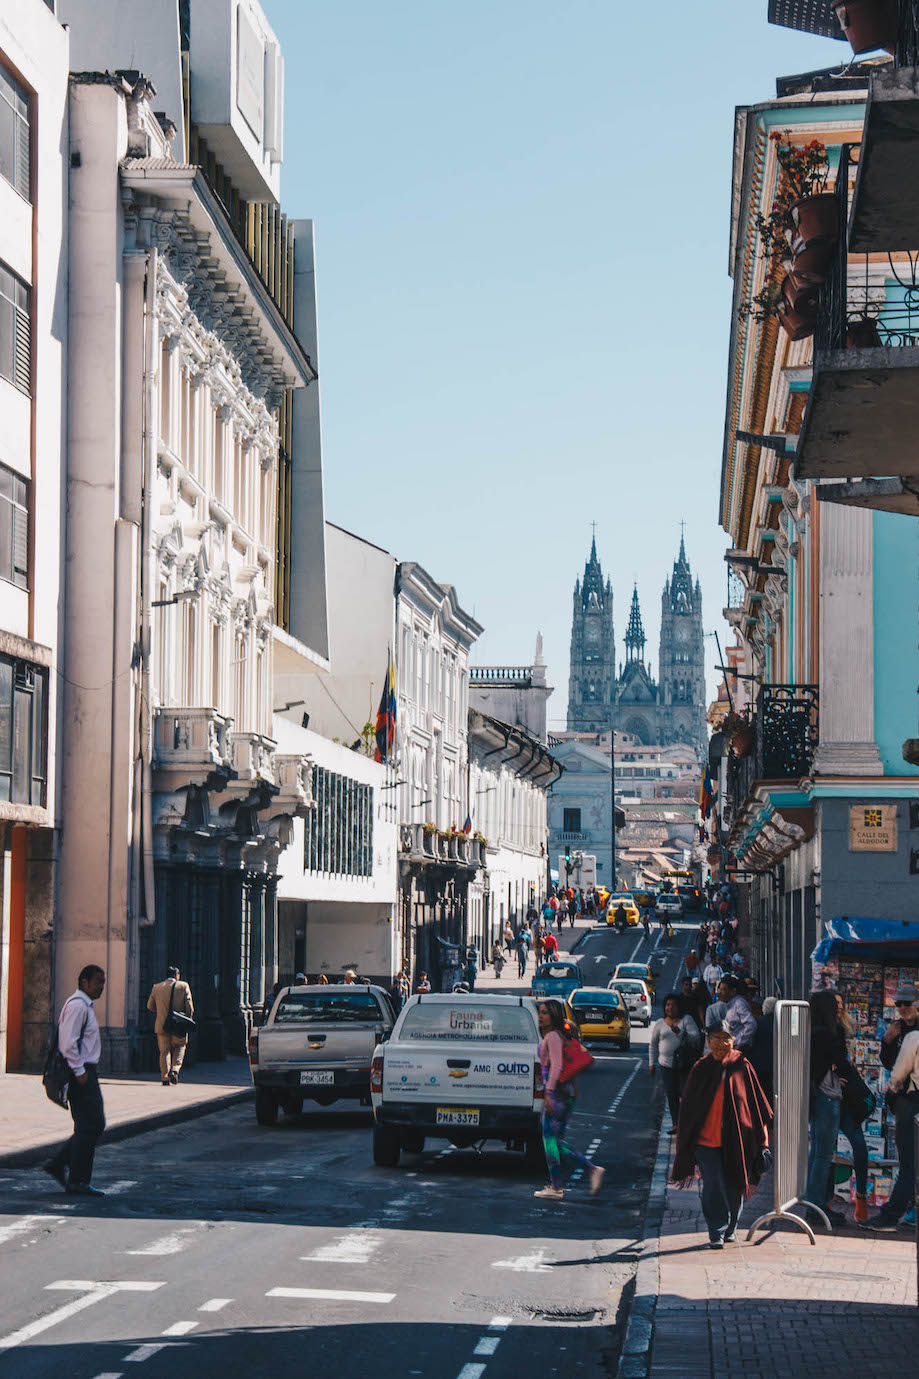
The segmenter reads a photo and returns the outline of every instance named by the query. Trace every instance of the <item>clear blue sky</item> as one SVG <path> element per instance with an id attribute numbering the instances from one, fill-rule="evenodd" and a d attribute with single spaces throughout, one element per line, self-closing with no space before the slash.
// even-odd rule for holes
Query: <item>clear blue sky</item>
<path id="1" fill-rule="evenodd" d="M 528 663 L 540 628 L 555 690 L 549 717 L 560 727 L 565 711 L 572 586 L 587 557 L 593 518 L 603 569 L 613 578 L 619 651 L 636 578 L 655 664 L 661 588 L 678 549 L 680 520 L 685 518 L 687 552 L 702 580 L 706 627 L 723 629 L 726 540 L 718 525 L 718 491 L 730 308 L 727 245 L 734 107 L 774 97 L 775 77 L 842 62 L 849 46 L 768 26 L 765 0 L 629 3 L 624 0 L 477 0 L 458 6 L 439 0 L 341 0 L 333 4 L 262 0 L 287 56 L 287 107 L 282 199 L 288 213 L 317 220 L 321 373 L 327 516 L 456 585 L 461 602 L 486 626 L 475 660 Z M 710 684 L 717 652 L 709 640 Z"/>

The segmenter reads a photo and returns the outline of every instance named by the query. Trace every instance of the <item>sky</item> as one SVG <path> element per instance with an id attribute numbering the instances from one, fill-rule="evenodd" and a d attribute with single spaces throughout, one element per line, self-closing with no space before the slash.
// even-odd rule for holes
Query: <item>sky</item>
<path id="1" fill-rule="evenodd" d="M 768 25 L 766 0 L 630 3 L 625 0 L 474 0 L 451 6 L 440 0 L 340 0 L 327 4 L 262 0 L 286 58 L 286 124 L 281 204 L 288 214 L 316 221 L 326 516 L 455 586 L 461 605 L 487 629 L 473 650 L 473 664 L 529 664 L 541 630 L 551 685 L 550 729 L 565 726 L 572 587 L 588 556 L 593 520 L 603 572 L 612 579 L 619 657 L 636 580 L 655 674 L 661 590 L 677 554 L 682 520 L 689 560 L 702 582 L 705 626 L 725 640 L 726 546 L 718 505 L 731 301 L 728 250 L 734 108 L 775 97 L 775 77 L 842 63 L 849 46 Z M 706 641 L 709 690 L 715 692 L 717 652 L 712 637 Z"/>

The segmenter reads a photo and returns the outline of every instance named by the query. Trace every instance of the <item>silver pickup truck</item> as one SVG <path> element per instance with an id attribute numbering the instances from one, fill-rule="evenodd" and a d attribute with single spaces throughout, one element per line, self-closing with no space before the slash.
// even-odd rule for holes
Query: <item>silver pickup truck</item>
<path id="1" fill-rule="evenodd" d="M 357 1098 L 370 1105 L 370 1070 L 374 1048 L 389 1036 L 396 1018 L 387 993 L 380 987 L 342 983 L 333 985 L 306 985 L 283 988 L 276 997 L 265 1024 L 252 1032 L 249 1039 L 249 1063 L 255 1089 L 256 1118 L 259 1125 L 274 1126 L 280 1109 L 291 1115 L 298 1114 L 307 1098 L 326 1106 L 340 1098 Z"/>

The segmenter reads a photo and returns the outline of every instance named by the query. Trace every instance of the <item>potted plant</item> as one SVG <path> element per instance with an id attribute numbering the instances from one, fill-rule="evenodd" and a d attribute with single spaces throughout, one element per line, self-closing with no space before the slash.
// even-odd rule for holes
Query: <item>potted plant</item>
<path id="1" fill-rule="evenodd" d="M 748 713 L 740 713 L 732 710 L 725 718 L 722 730 L 730 744 L 733 754 L 737 757 L 747 756 L 753 747 L 754 735 L 753 723 Z"/>
<path id="2" fill-rule="evenodd" d="M 787 274 L 769 280 L 761 291 L 748 303 L 741 308 L 741 316 L 763 321 L 775 315 L 785 333 L 793 340 L 801 339 L 813 334 L 816 326 L 816 286 L 790 283 L 794 275 Z"/>
<path id="3" fill-rule="evenodd" d="M 829 163 L 825 145 L 815 138 L 804 145 L 792 144 L 781 130 L 770 135 L 782 173 L 782 185 L 779 198 L 785 208 L 785 226 L 790 232 L 792 251 L 795 258 L 809 248 L 822 248 L 828 252 L 838 239 L 838 217 L 835 193 L 827 190 Z"/>
<path id="4" fill-rule="evenodd" d="M 847 348 L 879 348 L 881 344 L 877 321 L 865 314 L 850 319 L 847 324 L 847 337 L 846 342 Z"/>
<path id="5" fill-rule="evenodd" d="M 839 23 L 856 54 L 882 49 L 891 53 L 895 52 L 898 24 L 897 0 L 832 0 L 832 5 Z"/>

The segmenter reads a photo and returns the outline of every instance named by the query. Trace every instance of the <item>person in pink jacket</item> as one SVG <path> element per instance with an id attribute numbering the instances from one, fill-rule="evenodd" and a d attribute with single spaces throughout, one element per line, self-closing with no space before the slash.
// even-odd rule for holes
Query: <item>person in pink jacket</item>
<path id="1" fill-rule="evenodd" d="M 543 1140 L 550 1180 L 548 1186 L 536 1191 L 535 1197 L 561 1201 L 564 1196 L 564 1177 L 577 1163 L 587 1169 L 592 1194 L 596 1194 L 602 1186 L 605 1171 L 568 1145 L 564 1139 L 565 1130 L 576 1103 L 575 1079 L 561 1081 L 564 1065 L 564 1044 L 570 1037 L 576 1037 L 565 1019 L 564 1008 L 559 1001 L 551 1000 L 538 1004 L 539 1029 L 542 1036 L 538 1052 L 545 1089 L 542 1123 Z"/>

